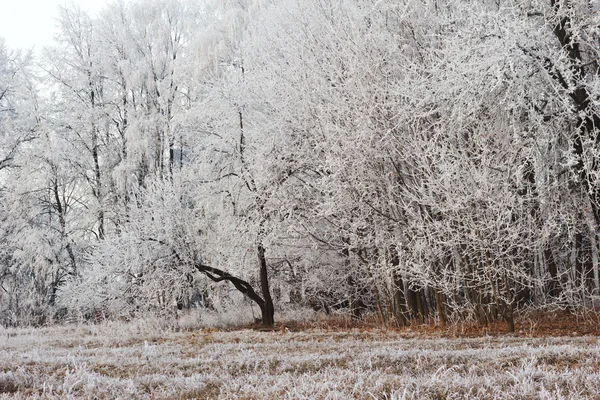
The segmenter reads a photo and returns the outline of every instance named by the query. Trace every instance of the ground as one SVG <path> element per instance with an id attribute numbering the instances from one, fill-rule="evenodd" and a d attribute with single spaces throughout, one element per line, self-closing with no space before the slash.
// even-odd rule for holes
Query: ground
<path id="1" fill-rule="evenodd" d="M 141 321 L 125 323 L 107 322 L 96 325 L 79 325 L 31 329 L 0 329 L 0 398 L 193 399 L 468 399 L 567 399 L 600 398 L 600 338 L 590 332 L 596 324 L 579 324 L 580 332 L 560 318 L 555 325 L 567 325 L 571 332 L 556 331 L 567 336 L 549 336 L 552 331 L 540 331 L 541 323 L 521 321 L 516 334 L 506 334 L 499 331 L 478 332 L 466 325 L 443 329 L 419 328 L 394 330 L 363 326 L 310 326 L 295 324 L 278 325 L 272 332 L 252 329 L 222 330 L 211 329 L 184 331 L 166 330 Z"/>

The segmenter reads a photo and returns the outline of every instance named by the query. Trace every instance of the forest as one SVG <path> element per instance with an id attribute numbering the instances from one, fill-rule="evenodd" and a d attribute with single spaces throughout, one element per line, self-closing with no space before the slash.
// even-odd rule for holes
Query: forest
<path id="1" fill-rule="evenodd" d="M 593 0 L 137 0 L 112 2 L 95 16 L 74 7 L 61 7 L 54 44 L 39 50 L 9 49 L 0 38 L 0 326 L 37 326 L 74 319 L 86 321 L 130 319 L 146 315 L 173 315 L 200 308 L 218 312 L 251 306 L 263 325 L 274 325 L 276 310 L 300 307 L 375 319 L 383 326 L 401 326 L 432 321 L 442 325 L 469 320 L 483 325 L 501 321 L 512 331 L 519 312 L 590 311 L 599 306 L 600 146 L 600 2 Z"/>

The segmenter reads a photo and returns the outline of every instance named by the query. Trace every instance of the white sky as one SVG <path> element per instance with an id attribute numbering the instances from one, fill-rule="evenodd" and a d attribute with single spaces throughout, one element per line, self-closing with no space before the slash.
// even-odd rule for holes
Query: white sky
<path id="1" fill-rule="evenodd" d="M 0 0 L 0 37 L 4 37 L 6 44 L 9 48 L 26 48 L 37 47 L 51 44 L 54 34 L 59 5 L 78 4 L 82 10 L 86 11 L 93 15 L 102 9 L 109 0 Z"/>

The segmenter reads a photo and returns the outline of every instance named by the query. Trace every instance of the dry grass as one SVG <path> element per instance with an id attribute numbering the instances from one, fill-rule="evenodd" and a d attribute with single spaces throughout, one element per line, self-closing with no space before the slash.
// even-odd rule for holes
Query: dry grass
<path id="1" fill-rule="evenodd" d="M 226 331 L 214 329 L 174 332 L 158 331 L 142 321 L 131 323 L 105 323 L 101 325 L 9 330 L 0 331 L 0 398 L 183 399 L 459 399 L 475 398 L 516 399 L 598 398 L 600 391 L 600 340 L 594 336 L 538 337 L 547 322 L 532 323 L 534 329 L 515 335 L 505 335 L 487 328 L 494 335 L 469 338 L 478 332 L 467 326 L 441 329 L 433 326 L 414 327 L 402 330 L 376 329 L 372 325 L 346 326 L 347 322 L 331 320 L 326 324 L 322 321 L 313 326 L 302 323 L 281 324 L 269 332 L 249 329 Z M 554 329 L 567 329 L 566 322 L 554 322 Z"/>

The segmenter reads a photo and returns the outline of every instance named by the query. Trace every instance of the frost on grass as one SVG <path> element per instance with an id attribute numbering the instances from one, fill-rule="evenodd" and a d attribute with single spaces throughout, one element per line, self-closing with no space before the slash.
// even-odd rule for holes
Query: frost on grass
<path id="1" fill-rule="evenodd" d="M 146 329 L 141 325 L 108 323 L 103 325 L 39 329 L 0 330 L 0 398 L 154 398 L 189 399 L 193 398 L 262 399 L 288 398 L 301 399 L 403 399 L 476 398 L 512 399 L 533 398 L 592 398 L 600 392 L 600 340 L 591 337 L 538 339 L 511 337 L 464 339 L 438 339 L 408 338 L 404 334 L 384 331 L 363 331 L 331 332 L 316 330 L 303 332 L 207 331 L 185 332 L 168 332 Z"/>

